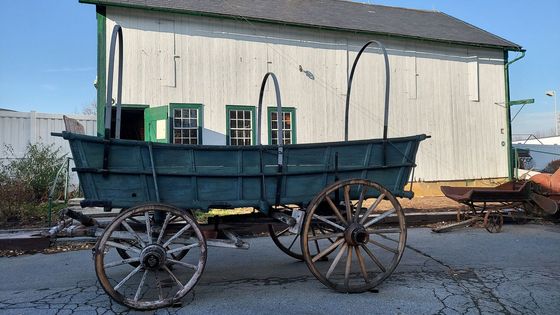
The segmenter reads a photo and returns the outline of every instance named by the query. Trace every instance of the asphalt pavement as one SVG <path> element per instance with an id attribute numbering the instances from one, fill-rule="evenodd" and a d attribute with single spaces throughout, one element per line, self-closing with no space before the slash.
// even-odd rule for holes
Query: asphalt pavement
<path id="1" fill-rule="evenodd" d="M 378 287 L 378 291 L 358 294 L 341 294 L 328 289 L 315 279 L 304 263 L 298 262 L 284 254 L 266 237 L 248 239 L 252 249 L 246 250 L 210 248 L 206 270 L 195 290 L 185 298 L 180 306 L 145 313 L 168 314 L 370 314 L 558 314 L 560 310 L 560 225 L 505 225 L 502 233 L 492 235 L 481 228 L 465 228 L 442 234 L 436 234 L 425 228 L 409 228 L 407 248 L 401 262 L 393 275 Z M 97 283 L 90 251 L 76 251 L 48 255 L 40 254 L 0 259 L 0 314 L 87 314 L 138 313 L 112 302 Z"/>

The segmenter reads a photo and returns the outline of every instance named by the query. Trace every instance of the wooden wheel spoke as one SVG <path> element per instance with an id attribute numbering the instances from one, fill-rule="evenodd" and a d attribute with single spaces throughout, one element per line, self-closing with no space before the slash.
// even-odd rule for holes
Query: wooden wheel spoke
<path id="1" fill-rule="evenodd" d="M 342 233 L 329 234 L 325 234 L 323 233 L 325 235 L 315 235 L 308 237 L 308 240 L 315 240 L 328 239 L 332 243 L 335 242 L 330 239 L 332 238 L 336 238 L 343 237 L 344 234 Z"/>
<path id="2" fill-rule="evenodd" d="M 400 253 L 399 252 L 398 250 L 391 248 L 383 244 L 371 239 L 369 239 L 368 242 L 377 246 L 381 248 L 396 254 Z"/>
<path id="3" fill-rule="evenodd" d="M 161 244 L 161 242 L 165 233 L 165 231 L 171 219 L 171 213 L 167 213 L 166 217 L 163 224 L 157 240 L 156 242 L 157 244 Z"/>
<path id="4" fill-rule="evenodd" d="M 192 248 L 200 246 L 198 243 L 195 243 L 191 244 L 184 246 L 172 249 L 167 251 L 167 254 L 171 254 L 182 251 L 192 249 Z"/>
<path id="5" fill-rule="evenodd" d="M 313 218 L 315 218 L 321 221 L 338 229 L 342 231 L 345 231 L 345 229 L 344 227 L 333 222 L 321 216 L 314 214 L 313 213 Z"/>
<path id="6" fill-rule="evenodd" d="M 158 296 L 160 300 L 163 300 L 163 291 L 160 280 L 159 279 L 158 275 L 158 271 L 157 269 L 154 273 L 154 276 L 157 288 L 158 288 Z"/>
<path id="7" fill-rule="evenodd" d="M 153 239 L 151 233 L 151 229 L 150 216 L 148 211 L 147 210 L 144 214 L 145 220 L 146 230 L 148 243 L 150 244 L 153 243 Z"/>
<path id="8" fill-rule="evenodd" d="M 176 233 L 162 245 L 164 248 L 168 246 L 172 241 L 181 236 L 184 232 L 188 230 L 191 226 L 192 225 L 188 224 L 186 225 Z"/>
<path id="9" fill-rule="evenodd" d="M 329 196 L 325 196 L 325 199 L 337 217 L 343 224 L 348 225 L 348 223 L 344 218 L 332 200 Z"/>
<path id="10" fill-rule="evenodd" d="M 130 233 L 136 238 L 143 248 L 144 247 L 146 246 L 146 244 L 142 239 L 132 228 L 124 219 L 121 223 L 125 228 Z"/>
<path id="11" fill-rule="evenodd" d="M 121 260 L 115 261 L 110 263 L 104 264 L 104 268 L 109 268 L 121 265 L 128 264 L 135 262 L 139 262 L 140 260 L 139 256 L 134 258 L 123 259 Z"/>
<path id="12" fill-rule="evenodd" d="M 366 283 L 369 283 L 369 279 L 364 259 L 358 247 L 355 248 L 357 258 L 361 272 Z"/>
<path id="13" fill-rule="evenodd" d="M 386 269 L 381 262 L 366 245 L 361 245 L 361 246 L 369 257 L 370 257 L 375 264 L 380 268 L 382 272 L 386 272 Z"/>
<path id="14" fill-rule="evenodd" d="M 290 228 L 288 227 L 276 234 L 275 233 L 276 237 L 279 237 L 283 235 L 287 232 L 288 232 Z"/>
<path id="15" fill-rule="evenodd" d="M 359 200 L 358 201 L 356 205 L 356 211 L 354 217 L 354 222 L 358 222 L 359 216 L 360 215 L 363 203 L 367 190 L 367 186 L 363 186 L 360 192 Z"/>
<path id="16" fill-rule="evenodd" d="M 378 205 L 382 202 L 385 197 L 385 195 L 383 192 L 376 200 L 372 205 L 370 205 L 364 214 L 361 220 L 360 219 L 360 224 L 364 224 L 364 223 L 372 212 L 376 209 Z"/>
<path id="17" fill-rule="evenodd" d="M 320 259 L 326 255 L 327 255 L 330 253 L 337 247 L 342 243 L 344 242 L 344 239 L 339 239 L 324 250 L 316 255 L 312 258 L 312 262 L 316 262 Z"/>
<path id="18" fill-rule="evenodd" d="M 141 291 L 145 281 L 146 277 L 148 273 L 148 270 L 145 270 L 143 274 L 140 282 L 137 289 L 136 293 L 134 297 L 134 301 L 137 302 L 140 296 Z"/>
<path id="19" fill-rule="evenodd" d="M 372 225 L 395 213 L 396 211 L 395 209 L 391 209 L 391 210 L 385 212 L 376 217 L 365 224 L 364 223 L 364 228 L 367 228 Z"/>
<path id="20" fill-rule="evenodd" d="M 348 186 L 344 186 L 344 200 L 346 211 L 347 221 L 350 222 L 352 221 L 352 204 L 351 204 L 349 192 L 350 192 L 350 185 L 346 185 Z"/>
<path id="21" fill-rule="evenodd" d="M 180 261 L 173 259 L 167 259 L 170 263 L 179 265 L 190 269 L 196 271 L 198 270 L 198 267 L 194 265 Z"/>
<path id="22" fill-rule="evenodd" d="M 179 286 L 180 290 L 183 290 L 184 286 L 171 271 L 168 267 L 164 265 L 163 268 L 169 275 L 177 284 Z"/>
<path id="23" fill-rule="evenodd" d="M 342 247 L 339 250 L 334 260 L 331 264 L 325 276 L 328 279 L 336 267 L 342 256 L 346 250 L 346 249 L 348 246 L 345 242 Z"/>
<path id="24" fill-rule="evenodd" d="M 132 271 L 116 285 L 114 288 L 115 291 L 119 291 L 117 290 L 123 285 L 134 275 L 138 272 L 139 272 L 142 267 L 140 264 L 138 267 L 137 267 Z"/>
<path id="25" fill-rule="evenodd" d="M 112 247 L 118 248 L 122 249 L 126 251 L 132 251 L 139 254 L 141 253 L 141 250 L 131 245 L 126 245 L 112 241 L 107 241 L 106 244 Z"/>
<path id="26" fill-rule="evenodd" d="M 347 257 L 345 269 L 345 277 L 344 284 L 347 289 L 349 289 L 349 277 L 351 269 L 352 257 L 352 246 L 348 246 L 347 253 Z"/>

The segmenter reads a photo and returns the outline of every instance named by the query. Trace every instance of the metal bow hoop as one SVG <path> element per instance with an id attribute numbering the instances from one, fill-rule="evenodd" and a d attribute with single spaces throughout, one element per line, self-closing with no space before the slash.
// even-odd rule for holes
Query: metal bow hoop
<path id="1" fill-rule="evenodd" d="M 385 48 L 383 44 L 378 41 L 374 40 L 370 40 L 362 47 L 354 61 L 350 74 L 348 81 L 348 85 L 346 98 L 345 121 L 345 141 L 348 141 L 348 131 L 349 111 L 351 92 L 353 77 L 359 60 L 361 56 L 365 50 L 370 44 L 375 43 L 382 51 L 384 56 L 385 66 L 385 97 L 384 120 L 383 139 L 387 141 L 388 120 L 389 102 L 390 80 L 390 75 L 388 55 Z"/>
<path id="2" fill-rule="evenodd" d="M 109 63 L 107 83 L 107 93 L 105 111 L 105 139 L 110 139 L 111 133 L 112 99 L 115 56 L 116 42 L 118 37 L 119 49 L 119 63 L 117 87 L 116 112 L 115 138 L 120 140 L 121 114 L 122 79 L 123 69 L 123 40 L 122 29 L 120 25 L 115 25 L 112 32 L 109 56 Z"/>
<path id="3" fill-rule="evenodd" d="M 261 145 L 261 128 L 262 106 L 263 98 L 264 94 L 264 90 L 269 77 L 273 79 L 275 90 L 277 109 L 278 136 L 278 164 L 280 167 L 283 163 L 283 119 L 281 99 L 280 90 L 278 80 L 275 74 L 269 71 L 264 77 L 261 85 L 259 97 L 258 108 L 258 114 L 257 141 L 257 145 Z"/>

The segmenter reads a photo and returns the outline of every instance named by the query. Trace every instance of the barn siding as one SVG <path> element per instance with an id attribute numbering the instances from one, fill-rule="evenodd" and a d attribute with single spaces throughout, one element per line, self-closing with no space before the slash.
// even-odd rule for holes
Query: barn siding
<path id="1" fill-rule="evenodd" d="M 420 133 L 430 134 L 432 138 L 422 143 L 417 160 L 416 180 L 446 180 L 507 177 L 507 147 L 502 144 L 507 138 L 504 102 L 505 98 L 504 63 L 502 50 L 358 34 L 236 20 L 107 7 L 107 38 L 116 22 L 123 26 L 125 46 L 123 102 L 159 106 L 174 103 L 202 103 L 204 107 L 204 139 L 216 139 L 210 144 L 226 144 L 225 104 L 256 105 L 261 79 L 268 70 L 274 72 L 279 78 L 284 105 L 297 108 L 298 143 L 342 140 L 344 136 L 344 108 L 347 75 L 357 52 L 367 40 L 378 39 L 387 45 L 391 67 L 391 82 L 389 136 L 402 136 Z M 377 49 L 368 49 L 355 75 L 350 110 L 350 140 L 382 136 L 384 79 L 383 58 Z M 269 86 L 265 100 L 266 106 L 275 104 L 273 90 Z M 266 123 L 264 116 L 262 139 L 268 139 Z"/>

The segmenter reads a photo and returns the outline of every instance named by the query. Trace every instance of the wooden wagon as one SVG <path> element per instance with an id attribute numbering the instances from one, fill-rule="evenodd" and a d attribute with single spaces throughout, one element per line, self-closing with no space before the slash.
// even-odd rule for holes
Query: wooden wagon
<path id="1" fill-rule="evenodd" d="M 457 222 L 449 225 L 432 229 L 436 232 L 441 232 L 456 227 L 469 225 L 481 220 L 487 231 L 491 233 L 497 233 L 501 231 L 504 221 L 504 217 L 509 217 L 516 221 L 521 222 L 534 218 L 528 215 L 541 214 L 554 215 L 558 210 L 558 205 L 560 201 L 560 194 L 549 193 L 542 190 L 531 181 L 521 180 L 517 181 L 509 181 L 495 187 L 460 187 L 442 186 L 441 191 L 447 197 L 467 206 L 467 208 L 461 208 L 457 210 Z"/>
<path id="2" fill-rule="evenodd" d="M 95 269 L 102 287 L 115 301 L 136 309 L 152 309 L 173 305 L 194 288 L 205 268 L 208 246 L 248 248 L 247 244 L 234 233 L 240 225 L 268 224 L 273 242 L 288 255 L 305 261 L 310 270 L 320 282 L 340 292 L 361 292 L 372 289 L 389 276 L 398 265 L 406 244 L 406 227 L 404 213 L 396 197 L 412 198 L 412 191 L 404 190 L 414 168 L 419 143 L 428 137 L 424 134 L 398 138 L 387 138 L 389 76 L 387 55 L 383 46 L 377 41 L 368 42 L 359 53 L 354 63 L 349 80 L 346 113 L 347 119 L 353 73 L 360 57 L 369 44 L 378 44 L 384 54 L 387 72 L 386 83 L 384 137 L 380 139 L 307 144 L 283 145 L 281 124 L 279 120 L 279 145 L 260 145 L 260 138 L 254 146 L 217 146 L 166 144 L 119 139 L 122 65 L 122 30 L 116 25 L 111 42 L 107 101 L 112 99 L 112 81 L 116 40 L 120 43 L 120 66 L 118 85 L 116 139 L 111 139 L 111 103 L 107 102 L 105 138 L 95 137 L 66 131 L 59 135 L 69 142 L 85 198 L 82 205 L 124 209 L 113 221 L 104 224 L 77 212 L 65 209 L 60 224 L 51 230 L 51 235 L 87 235 L 99 237 L 94 252 Z M 250 214 L 228 217 L 202 226 L 195 220 L 194 211 L 207 211 L 214 208 L 227 209 L 237 207 L 249 207 L 259 210 Z M 271 77 L 275 87 L 278 112 L 282 112 L 278 80 L 270 73 L 263 79 L 259 101 L 257 135 L 260 135 L 260 118 L 264 88 Z M 387 217 L 395 217 L 397 223 L 391 226 L 381 224 Z M 207 230 L 218 231 L 217 237 L 210 238 Z"/>

